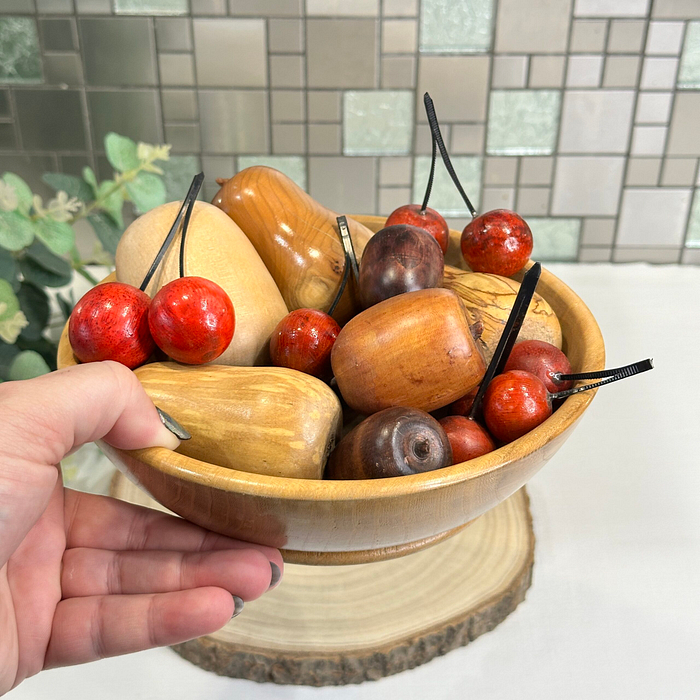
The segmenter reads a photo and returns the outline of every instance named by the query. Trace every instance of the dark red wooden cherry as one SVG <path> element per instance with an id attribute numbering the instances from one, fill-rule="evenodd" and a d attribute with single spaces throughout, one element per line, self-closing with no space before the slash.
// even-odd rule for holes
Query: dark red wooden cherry
<path id="1" fill-rule="evenodd" d="M 437 240 L 441 248 L 444 256 L 447 250 L 449 239 L 449 228 L 444 218 L 434 209 L 427 207 L 423 210 L 420 204 L 408 204 L 395 209 L 386 220 L 385 227 L 401 224 L 406 224 L 418 227 L 424 230 Z"/>
<path id="2" fill-rule="evenodd" d="M 454 415 L 467 416 L 471 410 L 475 398 L 479 388 L 478 384 L 474 389 L 459 399 L 449 406 L 449 411 L 450 415 Z"/>
<path id="3" fill-rule="evenodd" d="M 565 354 L 555 346 L 545 341 L 533 340 L 527 340 L 515 344 L 504 367 L 504 371 L 515 370 L 522 370 L 535 375 L 542 381 L 549 392 L 553 393 L 570 388 L 573 384 L 571 380 L 558 381 L 554 379 L 554 374 L 572 374 L 572 368 Z"/>
<path id="4" fill-rule="evenodd" d="M 279 322 L 270 339 L 270 350 L 272 362 L 275 366 L 291 368 L 321 378 L 331 377 L 330 357 L 332 348 L 341 329 L 338 323 L 329 315 L 319 310 L 307 308 L 302 308 L 291 312 Z"/>
<path id="5" fill-rule="evenodd" d="M 488 432 L 477 422 L 462 415 L 455 415 L 445 417 L 439 421 L 451 445 L 453 457 L 453 464 L 464 462 L 475 458 L 494 450 L 496 446 Z"/>
<path id="6" fill-rule="evenodd" d="M 155 350 L 155 344 L 149 330 L 149 308 L 151 301 L 148 295 L 132 285 L 116 282 L 100 284 L 88 291 L 76 304 L 71 314 L 69 322 L 69 340 L 74 353 L 81 362 L 112 360 L 119 362 L 132 369 L 144 363 Z"/>
<path id="7" fill-rule="evenodd" d="M 201 364 L 213 361 L 223 353 L 231 342 L 235 327 L 235 317 L 233 305 L 227 293 L 215 282 L 201 277 L 187 276 L 176 279 L 161 288 L 151 302 L 149 325 L 154 341 L 172 359 L 187 364 Z"/>

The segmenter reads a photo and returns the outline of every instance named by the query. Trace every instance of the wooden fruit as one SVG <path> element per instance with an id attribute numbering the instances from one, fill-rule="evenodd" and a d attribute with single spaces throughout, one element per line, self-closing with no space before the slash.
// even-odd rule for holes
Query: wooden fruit
<path id="1" fill-rule="evenodd" d="M 137 369 L 136 375 L 155 404 L 172 416 L 192 434 L 192 439 L 181 444 L 178 452 L 202 461 L 246 472 L 294 478 L 320 479 L 328 457 L 339 435 L 342 413 L 340 403 L 331 389 L 321 381 L 306 374 L 285 368 L 231 367 L 212 365 L 205 367 L 192 367 L 169 363 L 153 363 Z"/>
<path id="2" fill-rule="evenodd" d="M 185 243 L 184 271 L 186 275 L 203 277 L 217 283 L 228 295 L 235 309 L 236 325 L 234 337 L 227 348 L 216 360 L 216 364 L 249 366 L 269 363 L 269 338 L 276 325 L 287 313 L 287 308 L 271 276 L 251 243 L 237 225 L 217 208 L 205 202 L 196 202 L 190 222 Z M 118 280 L 138 287 L 143 279 L 177 214 L 180 202 L 172 202 L 153 209 L 134 221 L 123 234 L 116 252 L 116 271 Z M 152 297 L 166 284 L 179 277 L 179 236 L 165 255 L 146 291 Z"/>
<path id="3" fill-rule="evenodd" d="M 367 415 L 392 406 L 404 406 L 429 411 L 442 407 L 463 396 L 479 383 L 485 372 L 485 364 L 472 336 L 462 302 L 454 292 L 444 289 L 427 289 L 393 297 L 373 306 L 351 319 L 340 332 L 331 355 L 332 367 L 342 396 L 351 407 Z"/>
<path id="4" fill-rule="evenodd" d="M 448 439 L 440 424 L 431 415 L 416 409 L 396 407 L 383 410 L 367 418 L 343 438 L 329 458 L 325 474 L 327 479 L 368 479 L 400 476 L 430 471 L 451 465 L 452 453 Z"/>
<path id="5" fill-rule="evenodd" d="M 471 324 L 479 324 L 481 328 L 481 335 L 477 342 L 488 364 L 495 350 L 520 286 L 517 281 L 497 275 L 483 273 L 465 272 L 450 266 L 444 266 L 443 286 L 456 292 L 464 304 Z M 535 339 L 550 343 L 558 348 L 562 348 L 562 332 L 558 318 L 548 302 L 540 294 L 535 293 L 518 336 L 519 341 Z"/>
<path id="6" fill-rule="evenodd" d="M 340 285 L 345 263 L 344 251 L 338 234 L 336 220 L 337 214 L 318 203 L 287 177 L 278 171 L 264 166 L 254 166 L 243 170 L 227 181 L 221 181 L 222 186 L 212 202 L 231 217 L 250 239 L 276 282 L 290 311 L 300 308 L 313 308 L 327 312 Z M 333 315 L 341 324 L 361 308 L 354 281 L 351 279 Z M 358 261 L 372 232 L 348 217 L 348 223 Z"/>

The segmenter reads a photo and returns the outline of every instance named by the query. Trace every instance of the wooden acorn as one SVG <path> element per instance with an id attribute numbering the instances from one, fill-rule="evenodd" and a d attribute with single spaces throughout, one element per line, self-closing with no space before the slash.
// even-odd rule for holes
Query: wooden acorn
<path id="1" fill-rule="evenodd" d="M 444 430 L 433 417 L 421 410 L 401 407 L 396 407 L 383 410 L 367 418 L 343 438 L 329 458 L 324 477 L 331 479 L 365 479 L 401 476 L 430 471 L 451 465 L 452 451 Z"/>

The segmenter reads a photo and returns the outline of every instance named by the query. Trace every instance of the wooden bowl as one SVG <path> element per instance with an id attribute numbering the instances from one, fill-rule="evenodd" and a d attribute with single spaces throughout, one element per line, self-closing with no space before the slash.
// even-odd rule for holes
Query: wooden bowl
<path id="1" fill-rule="evenodd" d="M 123 451 L 101 444 L 110 459 L 165 507 L 194 523 L 228 536 L 281 548 L 287 562 L 311 564 L 351 564 L 399 557 L 448 538 L 522 487 L 555 453 L 566 440 L 592 400 L 594 390 L 569 397 L 548 420 L 518 440 L 474 460 L 428 473 L 384 479 L 353 481 L 321 481 L 274 477 L 242 472 L 195 460 L 164 448 Z M 601 370 L 604 366 L 604 345 L 600 330 L 589 309 L 573 291 L 544 268 L 537 291 L 551 304 L 561 323 L 565 350 L 575 372 Z M 452 230 L 446 261 L 458 267 L 465 267 L 459 252 L 460 233 Z M 58 367 L 77 364 L 64 329 L 58 352 Z M 375 232 L 384 225 L 384 217 L 356 216 L 358 220 Z"/>

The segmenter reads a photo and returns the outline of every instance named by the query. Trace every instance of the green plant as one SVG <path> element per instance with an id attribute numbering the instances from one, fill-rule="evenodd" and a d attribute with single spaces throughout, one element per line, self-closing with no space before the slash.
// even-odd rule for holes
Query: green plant
<path id="1" fill-rule="evenodd" d="M 42 178 L 57 194 L 46 204 L 16 174 L 5 172 L 0 180 L 0 381 L 33 377 L 55 369 L 57 343 L 46 336 L 51 307 L 47 289 L 68 285 L 76 272 L 94 285 L 98 282 L 86 267 L 92 264 L 112 264 L 117 245 L 124 229 L 123 210 L 125 202 L 131 202 L 137 213 L 143 213 L 165 202 L 166 188 L 161 176 L 164 172 L 154 163 L 168 160 L 170 147 L 138 143 L 114 133 L 105 136 L 105 154 L 114 171 L 114 178 L 100 182 L 91 168 L 84 167 L 81 178 L 61 173 L 46 173 Z M 97 238 L 95 250 L 90 259 L 82 259 L 75 243 L 74 224 L 82 220 L 89 222 Z M 74 304 L 72 293 L 67 296 L 57 293 L 55 297 L 62 314 L 67 321 Z"/>

